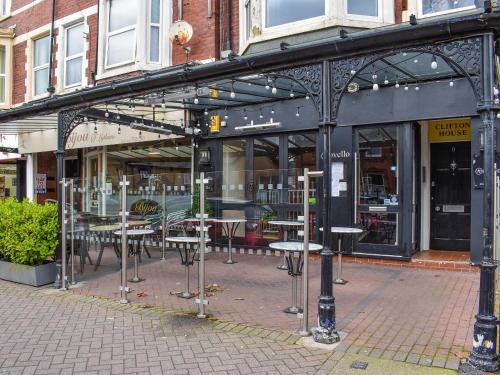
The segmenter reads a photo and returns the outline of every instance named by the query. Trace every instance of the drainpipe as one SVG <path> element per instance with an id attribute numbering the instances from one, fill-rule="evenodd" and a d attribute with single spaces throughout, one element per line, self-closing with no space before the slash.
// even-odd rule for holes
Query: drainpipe
<path id="1" fill-rule="evenodd" d="M 98 69 L 99 53 L 99 26 L 100 6 L 100 1 L 97 1 L 97 14 L 96 31 L 95 35 L 96 39 L 95 56 L 95 64 L 94 69 L 91 73 L 92 79 L 92 85 L 95 86 L 96 84 L 96 78 Z M 90 40 L 90 35 L 89 38 Z"/>
<path id="2" fill-rule="evenodd" d="M 178 10 L 178 15 L 177 19 L 180 20 L 184 19 L 183 18 L 183 0 L 178 0 L 178 6 L 177 4 Z"/>
<path id="3" fill-rule="evenodd" d="M 232 18 L 231 11 L 232 13 L 232 0 L 226 0 L 227 2 L 226 10 L 227 12 L 227 21 L 226 40 L 226 46 L 227 50 L 232 50 L 231 26 Z"/>
<path id="4" fill-rule="evenodd" d="M 55 34 L 54 36 L 55 28 L 55 14 L 56 0 L 52 0 L 52 17 L 51 22 L 50 41 L 49 62 L 49 66 L 48 73 L 49 75 L 48 80 L 49 84 L 47 88 L 47 90 L 51 95 L 55 92 L 55 88 L 52 84 L 52 75 L 53 57 L 53 53 Z"/>

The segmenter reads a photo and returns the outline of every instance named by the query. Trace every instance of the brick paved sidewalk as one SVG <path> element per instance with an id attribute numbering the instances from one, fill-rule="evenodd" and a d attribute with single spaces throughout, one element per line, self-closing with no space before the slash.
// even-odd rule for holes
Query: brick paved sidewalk
<path id="1" fill-rule="evenodd" d="M 0 333 L 0 374 L 191 374 L 217 375 L 244 374 L 329 374 L 336 375 L 359 374 L 358 370 L 349 369 L 353 360 L 364 360 L 370 365 L 364 375 L 452 375 L 450 371 L 361 356 L 338 351 L 334 352 L 312 349 L 287 343 L 296 339 L 293 335 L 274 336 L 271 331 L 257 330 L 235 333 L 234 324 L 221 323 L 210 320 L 200 320 L 188 315 L 157 308 L 146 308 L 140 305 L 123 305 L 115 301 L 98 297 L 87 297 L 47 288 L 38 289 L 0 281 L 0 318 L 3 324 Z"/>
<path id="2" fill-rule="evenodd" d="M 387 267 L 375 265 L 345 264 L 344 275 L 350 282 L 346 285 L 333 287 L 336 299 L 338 328 L 348 335 L 338 349 L 347 352 L 429 366 L 458 368 L 459 356 L 464 350 L 470 350 L 474 315 L 477 310 L 478 278 L 476 273 L 467 273 Z M 293 315 L 285 314 L 281 311 L 291 303 L 290 279 L 286 272 L 275 270 L 281 259 L 274 256 L 238 255 L 239 264 L 231 265 L 222 264 L 225 254 L 207 253 L 206 274 L 207 284 L 216 283 L 225 289 L 209 298 L 208 312 L 219 319 L 252 326 L 292 333 L 298 330 L 301 322 Z M 194 300 L 182 300 L 169 293 L 182 290 L 184 275 L 178 257 L 173 252 L 167 261 L 160 261 L 157 253 L 153 253 L 153 259 L 141 263 L 140 274 L 147 280 L 138 284 L 129 284 L 133 290 L 129 297 L 132 302 L 182 311 L 196 311 Z M 90 271 L 83 275 L 85 281 L 81 287 L 71 290 L 77 294 L 102 296 L 118 300 L 119 275 L 116 260 L 108 257 L 103 260 L 103 265 L 97 273 Z M 320 261 L 312 260 L 311 271 L 310 326 L 314 326 L 320 279 Z M 197 274 L 195 266 L 191 275 L 191 284 L 196 288 Z"/>

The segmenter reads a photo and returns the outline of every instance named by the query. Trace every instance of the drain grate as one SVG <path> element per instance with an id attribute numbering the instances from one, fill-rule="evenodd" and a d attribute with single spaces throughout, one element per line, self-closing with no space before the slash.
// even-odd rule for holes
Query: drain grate
<path id="1" fill-rule="evenodd" d="M 350 367 L 354 369 L 359 369 L 366 370 L 368 365 L 368 362 L 360 361 L 353 361 Z"/>

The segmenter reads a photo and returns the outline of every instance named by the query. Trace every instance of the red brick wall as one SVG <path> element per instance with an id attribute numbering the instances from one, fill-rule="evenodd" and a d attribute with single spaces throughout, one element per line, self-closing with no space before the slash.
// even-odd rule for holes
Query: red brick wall
<path id="1" fill-rule="evenodd" d="M 47 175 L 47 194 L 37 194 L 37 203 L 43 203 L 47 199 L 57 199 L 57 195 L 56 190 L 57 186 L 56 177 L 56 160 L 55 153 L 51 152 L 46 152 L 42 153 L 37 153 L 37 169 L 36 173 L 45 174 Z"/>
<path id="2" fill-rule="evenodd" d="M 87 53 L 88 67 L 86 74 L 88 78 L 88 85 L 92 84 L 92 74 L 96 69 L 97 48 L 98 32 L 98 14 L 88 16 L 87 21 L 89 28 L 89 49 Z"/>
<path id="3" fill-rule="evenodd" d="M 12 100 L 14 104 L 24 102 L 26 88 L 25 85 L 26 71 L 25 73 L 26 56 L 26 52 L 27 42 L 24 42 L 14 45 L 13 50 L 13 85 Z"/>

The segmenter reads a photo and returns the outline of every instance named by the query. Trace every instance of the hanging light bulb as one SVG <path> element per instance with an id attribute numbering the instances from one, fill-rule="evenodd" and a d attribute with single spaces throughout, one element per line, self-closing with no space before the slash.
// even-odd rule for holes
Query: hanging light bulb
<path id="1" fill-rule="evenodd" d="M 164 110 L 166 107 L 166 105 L 165 100 L 166 99 L 162 98 L 161 106 Z"/>
<path id="2" fill-rule="evenodd" d="M 289 96 L 291 97 L 289 98 L 294 98 L 295 95 L 293 89 L 293 85 L 292 85 Z"/>
<path id="3" fill-rule="evenodd" d="M 407 53 L 405 52 L 402 53 L 403 56 L 407 56 Z"/>
<path id="4" fill-rule="evenodd" d="M 199 100 L 197 95 L 196 95 L 193 101 L 195 105 L 199 104 Z"/>
<path id="5" fill-rule="evenodd" d="M 494 95 L 497 96 L 499 95 L 499 89 L 496 87 L 494 87 L 493 90 Z"/>
<path id="6" fill-rule="evenodd" d="M 247 120 L 248 118 L 247 113 L 245 108 L 244 110 L 244 120 Z"/>
<path id="7" fill-rule="evenodd" d="M 350 73 L 351 75 L 355 75 L 356 73 L 356 71 L 355 70 L 351 70 Z"/>
<path id="8" fill-rule="evenodd" d="M 224 119 L 227 120 L 229 116 L 228 117 L 228 112 L 226 107 L 225 112 Z"/>
<path id="9" fill-rule="evenodd" d="M 409 90 L 408 83 L 406 83 L 404 89 L 406 91 L 408 91 Z"/>
<path id="10" fill-rule="evenodd" d="M 177 151 L 179 148 L 179 147 L 176 143 L 175 148 Z"/>
<path id="11" fill-rule="evenodd" d="M 387 75 L 384 80 L 384 84 L 387 85 L 389 84 L 389 79 L 388 81 Z"/>
<path id="12" fill-rule="evenodd" d="M 500 120 L 500 112 L 498 112 L 496 116 L 498 120 L 499 118 Z"/>
<path id="13" fill-rule="evenodd" d="M 379 89 L 379 87 L 378 83 L 374 82 L 372 88 L 373 91 L 378 91 Z"/>
<path id="14" fill-rule="evenodd" d="M 454 82 L 452 77 L 449 83 L 449 86 L 452 87 L 454 86 Z"/>
<path id="15" fill-rule="evenodd" d="M 300 117 L 300 107 L 297 107 L 296 117 Z"/>
<path id="16" fill-rule="evenodd" d="M 310 97 L 309 93 L 306 93 L 305 99 L 308 100 L 310 99 Z"/>
<path id="17" fill-rule="evenodd" d="M 230 96 L 233 100 L 236 96 L 236 94 L 234 90 L 234 82 L 233 80 L 231 88 Z"/>
<path id="18" fill-rule="evenodd" d="M 84 116 L 84 122 L 88 122 L 88 117 Z"/>
<path id="19" fill-rule="evenodd" d="M 418 63 L 418 59 L 414 59 L 413 63 L 414 61 L 414 63 Z"/>
<path id="20" fill-rule="evenodd" d="M 205 107 L 204 114 L 206 117 L 209 113 L 208 114 L 208 109 L 206 108 Z"/>
<path id="21" fill-rule="evenodd" d="M 415 91 L 419 91 L 420 90 L 420 86 L 419 88 L 418 83 L 416 87 L 415 85 Z"/>
<path id="22" fill-rule="evenodd" d="M 273 116 L 275 113 L 275 112 L 274 108 L 273 109 L 272 107 L 270 112 Z"/>
<path id="23" fill-rule="evenodd" d="M 262 119 L 263 117 L 262 109 L 260 109 L 260 111 L 259 118 Z"/>
<path id="24" fill-rule="evenodd" d="M 396 81 L 395 88 L 399 88 L 400 86 L 401 85 L 397 82 Z"/>
<path id="25" fill-rule="evenodd" d="M 273 95 L 276 95 L 277 93 L 277 89 L 275 85 L 273 84 L 272 90 L 271 90 Z"/>
<path id="26" fill-rule="evenodd" d="M 121 118 L 120 114 L 117 114 L 116 116 L 116 120 L 120 120 Z"/>
<path id="27" fill-rule="evenodd" d="M 376 80 L 378 78 L 377 74 L 373 74 L 372 77 L 373 80 Z"/>
<path id="28" fill-rule="evenodd" d="M 107 107 L 107 103 L 106 105 L 106 108 L 104 116 L 107 118 L 109 118 L 110 115 Z"/>
<path id="29" fill-rule="evenodd" d="M 433 54 L 431 65 L 431 69 L 436 70 L 438 68 L 438 64 L 436 58 L 435 54 L 434 56 Z"/>

